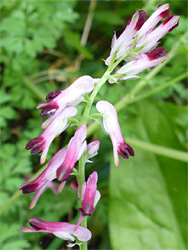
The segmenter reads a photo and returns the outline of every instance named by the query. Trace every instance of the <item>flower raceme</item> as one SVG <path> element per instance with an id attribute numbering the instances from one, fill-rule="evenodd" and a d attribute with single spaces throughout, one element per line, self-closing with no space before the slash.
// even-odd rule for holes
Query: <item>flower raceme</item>
<path id="1" fill-rule="evenodd" d="M 67 240 L 74 241 L 77 239 L 80 241 L 86 241 L 90 240 L 91 236 L 91 232 L 86 228 L 79 226 L 76 231 L 75 229 L 75 225 L 73 224 L 62 222 L 50 222 L 44 221 L 38 218 L 34 217 L 29 220 L 29 224 L 33 227 L 31 228 L 22 227 L 21 230 L 25 232 L 44 232 L 53 234 L 58 237 L 64 240 Z"/>
<path id="2" fill-rule="evenodd" d="M 50 145 L 54 139 L 56 137 L 60 134 L 66 129 L 69 124 L 68 123 L 68 118 L 71 117 L 75 116 L 77 112 L 77 109 L 74 107 L 68 107 L 63 110 L 59 114 L 48 126 L 40 136 L 29 141 L 26 146 L 25 148 L 26 150 L 30 149 L 30 151 L 32 154 L 36 154 L 41 152 L 42 150 L 43 152 L 41 156 L 40 163 L 42 164 L 45 162 L 47 153 L 50 146 Z"/>
<path id="3" fill-rule="evenodd" d="M 173 30 L 174 28 L 178 26 L 179 20 L 179 16 L 173 15 L 168 17 L 170 10 L 169 4 L 164 4 L 158 6 L 157 10 L 146 20 L 146 15 L 143 10 L 137 11 L 132 17 L 123 33 L 122 33 L 118 39 L 116 39 L 116 35 L 113 36 L 110 55 L 105 61 L 105 64 L 108 65 L 111 61 L 115 52 L 116 54 L 116 60 L 123 56 L 132 49 L 138 48 L 134 55 L 138 55 L 141 53 L 145 53 L 149 52 L 155 48 L 156 48 L 160 39 L 169 32 Z M 159 22 L 162 18 L 166 18 L 156 29 L 155 27 Z M 132 56 L 128 56 L 125 60 L 132 60 Z"/>
<path id="4" fill-rule="evenodd" d="M 134 156 L 134 152 L 132 148 L 126 143 L 125 143 L 118 121 L 117 113 L 113 105 L 110 103 L 106 101 L 98 101 L 96 105 L 97 110 L 103 115 L 102 126 L 105 133 L 109 134 L 113 145 L 114 162 L 116 166 L 119 166 L 119 161 L 118 154 L 119 154 L 124 158 L 128 160 L 129 156 Z"/>
<path id="5" fill-rule="evenodd" d="M 137 75 L 144 70 L 155 66 L 167 60 L 166 49 L 162 47 L 157 47 L 160 39 L 166 34 L 174 29 L 179 24 L 179 16 L 174 15 L 168 16 L 170 11 L 169 4 L 164 4 L 159 6 L 155 12 L 146 20 L 146 14 L 144 10 L 140 10 L 134 13 L 129 21 L 127 26 L 121 35 L 117 39 L 115 33 L 113 37 L 110 54 L 104 63 L 109 66 L 101 79 L 94 79 L 89 76 L 83 76 L 77 79 L 71 86 L 64 90 L 60 91 L 54 91 L 48 94 L 46 98 L 46 102 L 40 103 L 36 108 L 42 110 L 40 114 L 43 117 L 48 117 L 48 119 L 42 123 L 42 128 L 46 128 L 40 136 L 29 141 L 26 146 L 26 149 L 30 149 L 32 154 L 42 152 L 40 163 L 44 163 L 49 148 L 54 138 L 64 131 L 70 123 L 70 120 L 75 121 L 75 119 L 69 119 L 77 114 L 77 110 L 75 106 L 85 99 L 84 95 L 93 92 L 86 105 L 85 110 L 79 124 L 83 124 L 76 130 L 67 147 L 60 150 L 53 156 L 45 170 L 34 180 L 22 185 L 20 188 L 24 194 L 38 191 L 35 197 L 30 205 L 30 209 L 34 207 L 39 198 L 46 188 L 51 188 L 55 193 L 56 189 L 53 180 L 57 178 L 60 183 L 58 190 L 60 192 L 70 177 L 76 163 L 83 154 L 83 158 L 79 162 L 79 169 L 72 174 L 76 176 L 76 180 L 72 187 L 77 190 L 81 202 L 80 215 L 77 225 L 61 222 L 50 222 L 44 221 L 38 218 L 33 218 L 28 221 L 33 228 L 22 228 L 22 231 L 29 232 L 47 232 L 66 240 L 76 241 L 76 244 L 82 244 L 80 241 L 88 241 L 91 237 L 91 232 L 86 228 L 81 227 L 80 225 L 84 217 L 92 214 L 96 205 L 100 198 L 100 194 L 97 188 L 98 173 L 94 171 L 85 182 L 85 163 L 90 162 L 90 158 L 96 155 L 99 148 L 99 141 L 93 141 L 87 145 L 86 138 L 87 126 L 83 122 L 89 120 L 92 105 L 97 94 L 101 86 L 107 81 L 111 83 L 117 82 L 120 79 L 128 79 L 138 77 Z M 117 113 L 114 106 L 110 103 L 104 100 L 97 102 L 96 107 L 99 113 L 95 117 L 102 116 L 102 125 L 104 132 L 110 136 L 113 146 L 114 164 L 119 167 L 119 155 L 126 159 L 130 156 L 134 156 L 134 150 L 124 140 L 118 121 Z M 115 72 L 114 76 L 112 73 L 123 59 L 127 63 Z M 162 24 L 157 24 L 163 19 Z M 86 245 L 83 244 L 83 250 Z"/>

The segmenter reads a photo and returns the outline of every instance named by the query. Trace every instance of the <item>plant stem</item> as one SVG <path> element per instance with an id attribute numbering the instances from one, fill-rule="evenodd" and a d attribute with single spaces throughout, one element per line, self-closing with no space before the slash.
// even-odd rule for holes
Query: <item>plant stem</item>
<path id="1" fill-rule="evenodd" d="M 188 154 L 185 152 L 181 152 L 183 151 L 173 149 L 160 146 L 146 142 L 132 138 L 126 138 L 126 141 L 132 145 L 141 149 L 152 152 L 153 153 L 161 155 L 178 160 L 185 162 L 188 162 Z"/>

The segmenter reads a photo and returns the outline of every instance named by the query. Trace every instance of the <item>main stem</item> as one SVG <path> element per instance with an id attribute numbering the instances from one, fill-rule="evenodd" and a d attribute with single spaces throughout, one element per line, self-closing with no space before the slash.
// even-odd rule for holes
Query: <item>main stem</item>
<path id="1" fill-rule="evenodd" d="M 78 127 L 82 126 L 83 124 L 87 124 L 90 117 L 90 112 L 91 108 L 96 96 L 103 85 L 109 78 L 110 75 L 113 70 L 113 69 L 112 65 L 115 59 L 115 55 L 113 59 L 112 57 L 112 61 L 105 73 L 104 73 L 102 77 L 96 85 L 94 90 L 91 95 L 87 103 L 81 120 L 79 124 L 78 123 Z M 83 155 L 82 155 L 79 161 L 78 178 L 79 187 L 80 201 L 80 205 L 82 202 L 81 192 L 82 190 L 82 186 L 85 181 L 85 166 L 87 158 Z M 87 242 L 82 242 L 82 243 L 80 246 L 80 250 L 87 250 Z M 81 224 L 83 227 L 87 228 L 87 216 L 85 216 Z"/>

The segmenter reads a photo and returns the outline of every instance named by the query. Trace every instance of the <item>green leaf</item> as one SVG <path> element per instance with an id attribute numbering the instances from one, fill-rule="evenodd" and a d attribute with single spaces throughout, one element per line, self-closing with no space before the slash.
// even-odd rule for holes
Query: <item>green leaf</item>
<path id="1" fill-rule="evenodd" d="M 135 157 L 128 160 L 120 159 L 120 164 L 119 168 L 115 168 L 112 163 L 111 169 L 110 182 L 110 195 L 109 218 L 112 249 L 138 250 L 147 249 L 185 249 L 186 235 L 186 205 L 187 185 L 186 172 L 187 174 L 186 164 L 166 157 L 153 155 L 154 154 L 135 147 Z M 138 111 L 140 116 L 133 116 L 129 117 L 129 123 L 134 129 L 134 134 L 136 138 L 149 142 L 164 146 L 182 150 L 182 148 L 176 136 L 172 125 L 169 118 L 162 108 L 157 106 L 150 101 L 139 102 Z M 125 126 L 122 127 L 124 132 Z"/>

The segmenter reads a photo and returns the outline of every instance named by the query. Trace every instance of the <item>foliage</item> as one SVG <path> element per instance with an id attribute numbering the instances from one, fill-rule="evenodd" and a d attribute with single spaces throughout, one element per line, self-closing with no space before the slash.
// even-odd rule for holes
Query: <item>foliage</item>
<path id="1" fill-rule="evenodd" d="M 39 116 L 39 111 L 35 110 L 37 103 L 44 100 L 46 94 L 51 91 L 65 88 L 81 75 L 89 75 L 99 78 L 106 68 L 103 61 L 109 55 L 111 39 L 116 29 L 118 35 L 122 32 L 130 16 L 138 9 L 147 9 L 149 14 L 165 1 L 98 1 L 96 6 L 91 28 L 86 46 L 81 46 L 80 41 L 88 13 L 90 2 L 73 0 L 41 1 L 34 0 L 30 1 L 10 1 L 2 0 L 0 4 L 1 14 L 1 58 L 2 88 L 0 92 L 0 102 L 1 106 L 0 121 L 2 146 L 0 156 L 1 160 L 0 181 L 1 185 L 0 200 L 0 209 L 3 209 L 1 224 L 1 246 L 3 250 L 12 249 L 62 249 L 65 245 L 61 240 L 40 234 L 23 234 L 19 228 L 27 225 L 28 219 L 34 216 L 53 221 L 63 221 L 65 217 L 74 222 L 74 209 L 80 205 L 76 203 L 76 192 L 67 186 L 62 193 L 56 196 L 48 189 L 41 197 L 35 209 L 29 211 L 28 207 L 35 194 L 23 195 L 17 191 L 19 187 L 27 179 L 40 173 L 39 156 L 31 156 L 29 152 L 24 150 L 25 144 L 31 139 L 39 135 L 43 131 L 40 127 L 42 120 Z M 101 199 L 88 223 L 93 235 L 93 239 L 89 245 L 90 249 L 185 249 L 186 239 L 186 224 L 185 215 L 187 207 L 185 203 L 187 191 L 186 167 L 185 163 L 145 151 L 141 148 L 135 147 L 136 157 L 126 161 L 122 160 L 118 170 L 110 164 L 111 141 L 107 138 L 99 128 L 91 135 L 95 140 L 98 136 L 101 143 L 99 154 L 93 159 L 93 163 L 87 166 L 87 177 L 95 168 L 99 175 L 99 190 L 102 195 Z M 181 79 L 160 91 L 156 91 L 148 100 L 136 100 L 135 95 L 132 101 L 126 103 L 124 107 L 119 113 L 119 121 L 125 137 L 135 138 L 161 146 L 186 151 L 187 147 L 187 110 L 184 105 L 187 101 L 187 91 L 185 77 Z M 167 83 L 185 73 L 187 49 L 185 38 L 179 44 L 171 60 L 156 74 L 147 81 L 144 88 L 136 94 L 136 98 Z M 181 39 L 187 29 L 186 5 L 184 1 L 170 1 L 171 12 L 181 15 L 180 26 L 162 40 L 162 45 L 170 53 L 177 41 Z M 105 84 L 96 100 L 103 99 L 107 100 L 114 104 L 131 92 L 141 79 L 123 82 L 118 85 Z M 71 127 L 67 132 L 66 140 L 64 134 L 57 138 L 50 148 L 48 159 L 52 156 L 57 149 L 66 144 L 74 131 Z M 145 80 L 149 73 L 144 71 L 140 76 Z M 82 114 L 83 106 L 79 105 L 78 117 Z"/>

